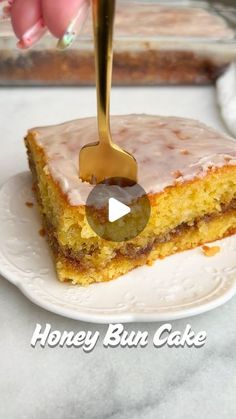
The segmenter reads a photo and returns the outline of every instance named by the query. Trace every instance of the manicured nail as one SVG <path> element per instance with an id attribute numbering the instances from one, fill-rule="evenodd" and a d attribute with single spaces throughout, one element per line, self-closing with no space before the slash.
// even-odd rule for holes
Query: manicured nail
<path id="1" fill-rule="evenodd" d="M 40 18 L 32 27 L 25 32 L 17 44 L 18 48 L 23 49 L 27 49 L 34 45 L 45 33 L 46 31 L 47 30 L 42 18 Z"/>
<path id="2" fill-rule="evenodd" d="M 67 48 L 72 45 L 77 35 L 82 29 L 87 17 L 89 8 L 87 1 L 79 10 L 76 16 L 70 23 L 67 29 L 64 34 L 59 40 L 57 44 L 57 48 L 62 50 Z"/>

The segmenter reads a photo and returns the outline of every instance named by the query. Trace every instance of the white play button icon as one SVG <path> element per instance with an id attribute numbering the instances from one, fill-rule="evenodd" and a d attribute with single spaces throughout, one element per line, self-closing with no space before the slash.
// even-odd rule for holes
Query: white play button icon
<path id="1" fill-rule="evenodd" d="M 108 216 L 109 222 L 114 222 L 130 213 L 131 211 L 130 207 L 124 204 L 118 200 L 114 198 L 110 198 L 109 200 L 108 211 Z"/>
<path id="2" fill-rule="evenodd" d="M 133 185 L 133 182 L 123 178 L 112 178 L 96 185 L 91 191 L 86 201 L 86 218 L 90 227 L 101 239 L 114 242 L 122 242 L 131 240 L 136 237 L 143 231 L 149 221 L 150 213 L 150 203 L 149 198 L 144 189 L 138 184 Z"/>

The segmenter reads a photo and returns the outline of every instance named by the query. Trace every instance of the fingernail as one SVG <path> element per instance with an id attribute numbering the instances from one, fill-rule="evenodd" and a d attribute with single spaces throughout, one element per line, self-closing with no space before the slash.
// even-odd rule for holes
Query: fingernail
<path id="1" fill-rule="evenodd" d="M 59 40 L 57 44 L 57 48 L 62 50 L 67 48 L 72 45 L 77 35 L 82 29 L 87 17 L 89 8 L 88 2 L 86 2 L 79 10 L 77 14 L 73 20 L 70 23 L 67 29 L 64 34 Z"/>
<path id="2" fill-rule="evenodd" d="M 21 49 L 27 49 L 34 45 L 45 33 L 46 31 L 47 30 L 42 18 L 40 18 L 36 23 L 35 25 L 34 25 L 26 31 L 18 42 L 17 47 Z"/>

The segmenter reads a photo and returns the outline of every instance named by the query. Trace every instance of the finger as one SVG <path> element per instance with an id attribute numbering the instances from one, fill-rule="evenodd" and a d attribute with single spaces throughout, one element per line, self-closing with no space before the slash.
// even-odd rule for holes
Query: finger
<path id="1" fill-rule="evenodd" d="M 46 31 L 46 27 L 43 21 L 42 14 L 41 4 L 40 0 L 15 0 L 11 6 L 11 12 L 10 10 L 12 25 L 13 29 L 16 35 L 19 39 L 18 46 L 21 48 L 27 48 L 31 46 L 39 40 L 43 35 Z"/>
<path id="2" fill-rule="evenodd" d="M 65 48 L 69 46 L 73 41 L 77 34 L 81 29 L 87 17 L 89 8 L 89 0 L 70 0 L 68 3 L 68 0 L 57 0 L 55 3 L 55 0 L 42 0 L 43 16 L 46 24 L 51 33 L 56 37 L 60 39 L 59 44 L 60 48 Z"/>

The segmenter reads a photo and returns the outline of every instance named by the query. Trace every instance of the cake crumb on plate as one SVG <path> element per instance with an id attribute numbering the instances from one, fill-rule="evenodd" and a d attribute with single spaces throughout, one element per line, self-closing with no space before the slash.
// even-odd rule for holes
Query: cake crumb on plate
<path id="1" fill-rule="evenodd" d="M 215 246 L 211 247 L 207 246 L 203 246 L 202 248 L 203 252 L 206 257 L 212 257 L 219 253 L 221 249 L 220 250 L 220 246 Z"/>
<path id="2" fill-rule="evenodd" d="M 31 202 L 27 201 L 26 203 L 25 201 L 25 205 L 29 208 L 31 208 L 35 205 Z"/>

